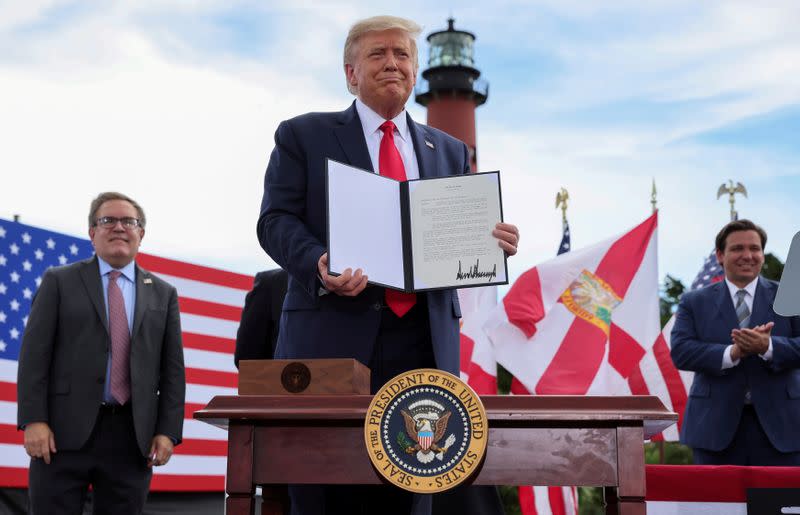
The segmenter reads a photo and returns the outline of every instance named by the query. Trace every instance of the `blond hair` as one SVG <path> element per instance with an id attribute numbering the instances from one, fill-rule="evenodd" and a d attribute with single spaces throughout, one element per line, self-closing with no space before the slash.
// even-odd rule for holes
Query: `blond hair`
<path id="1" fill-rule="evenodd" d="M 352 65 L 355 57 L 355 47 L 359 39 L 368 32 L 391 30 L 399 30 L 408 34 L 412 51 L 415 73 L 419 66 L 416 40 L 422 32 L 422 27 L 415 22 L 409 19 L 399 17 L 383 15 L 384 16 L 375 16 L 358 21 L 351 27 L 345 42 L 343 56 L 343 65 Z M 348 91 L 354 94 L 357 93 L 352 86 L 348 83 Z"/>

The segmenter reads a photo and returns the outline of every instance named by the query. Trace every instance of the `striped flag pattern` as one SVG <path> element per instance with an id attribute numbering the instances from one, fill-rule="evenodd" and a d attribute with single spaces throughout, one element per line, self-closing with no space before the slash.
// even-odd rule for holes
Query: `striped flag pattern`
<path id="1" fill-rule="evenodd" d="M 245 295 L 252 287 L 253 277 L 143 253 L 139 253 L 136 260 L 139 265 L 157 275 L 176 287 L 179 297 L 187 385 L 183 441 L 167 465 L 155 468 L 151 488 L 155 491 L 223 491 L 226 468 L 227 435 L 225 431 L 193 419 L 192 415 L 216 395 L 235 395 L 237 391 L 237 372 L 233 363 L 235 339 Z M 0 219 L 0 487 L 27 487 L 29 459 L 23 448 L 23 433 L 16 430 L 16 382 L 19 347 L 33 295 L 45 269 L 90 257 L 94 252 L 89 240 Z"/>

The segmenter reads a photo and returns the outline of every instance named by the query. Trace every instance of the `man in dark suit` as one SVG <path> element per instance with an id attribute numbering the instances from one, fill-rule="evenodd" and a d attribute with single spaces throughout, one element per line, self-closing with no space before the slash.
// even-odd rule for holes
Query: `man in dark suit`
<path id="1" fill-rule="evenodd" d="M 796 428 L 800 426 L 800 318 L 778 316 L 772 309 L 778 284 L 759 276 L 764 260 L 763 251 L 767 238 L 764 230 L 747 219 L 728 223 L 716 237 L 716 255 L 725 272 L 725 280 L 686 294 L 682 297 L 671 336 L 673 361 L 678 369 L 695 371 L 681 431 L 681 441 L 692 447 L 695 464 L 720 464 L 794 466 L 800 465 L 800 440 Z"/>
<path id="2" fill-rule="evenodd" d="M 18 374 L 18 426 L 24 429 L 24 446 L 31 459 L 29 477 L 30 508 L 33 515 L 80 514 L 88 489 L 92 485 L 94 514 L 140 514 L 145 504 L 153 467 L 166 464 L 181 437 L 184 414 L 185 379 L 177 292 L 172 286 L 137 266 L 134 261 L 145 230 L 145 213 L 135 201 L 117 192 L 101 193 L 90 205 L 89 233 L 96 254 L 92 259 L 47 270 L 35 297 L 21 346 Z"/>
<path id="3" fill-rule="evenodd" d="M 288 274 L 281 268 L 259 272 L 255 276 L 253 288 L 246 296 L 239 327 L 237 332 L 234 362 L 238 369 L 240 360 L 263 359 L 273 359 L 278 337 L 280 318 L 284 298 L 286 294 L 288 279 Z"/>
<path id="4" fill-rule="evenodd" d="M 267 168 L 261 212 L 257 226 L 259 240 L 266 251 L 290 275 L 276 354 L 276 358 L 354 358 L 370 367 L 373 391 L 396 374 L 419 367 L 435 367 L 458 374 L 460 306 L 454 289 L 409 295 L 367 285 L 367 271 L 346 269 L 338 278 L 327 274 L 325 169 L 328 158 L 400 180 L 444 176 L 469 172 L 469 151 L 465 144 L 440 131 L 414 122 L 404 109 L 415 83 L 418 65 L 415 39 L 422 29 L 412 21 L 385 15 L 360 21 L 351 28 L 344 47 L 344 68 L 348 89 L 358 97 L 346 111 L 330 113 L 309 113 L 280 123 L 275 135 L 275 146 Z M 322 497 L 339 496 L 338 501 L 354 501 L 354 496 L 331 488 L 325 493 L 308 491 L 300 496 L 295 488 L 291 491 L 293 513 L 320 513 Z M 515 255 L 519 236 L 516 226 L 498 223 L 493 234 L 507 254 Z M 374 512 L 410 513 L 410 501 L 383 499 Z M 425 512 L 430 498 L 414 500 L 415 508 Z M 364 245 L 371 245 L 370 234 L 364 234 Z"/>

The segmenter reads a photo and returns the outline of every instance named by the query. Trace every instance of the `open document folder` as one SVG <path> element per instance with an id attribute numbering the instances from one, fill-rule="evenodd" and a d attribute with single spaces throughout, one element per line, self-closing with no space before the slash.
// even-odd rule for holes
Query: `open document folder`
<path id="1" fill-rule="evenodd" d="M 327 163 L 328 253 L 329 273 L 337 276 L 349 267 L 354 271 L 361 267 L 371 283 L 409 292 L 437 289 L 507 284 L 506 254 L 491 233 L 497 223 L 502 221 L 500 173 L 493 172 L 421 179 L 401 182 L 329 159 Z"/>

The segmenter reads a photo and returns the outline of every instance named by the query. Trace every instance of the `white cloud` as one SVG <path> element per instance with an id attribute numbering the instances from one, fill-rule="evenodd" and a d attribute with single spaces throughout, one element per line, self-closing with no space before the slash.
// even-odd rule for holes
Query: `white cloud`
<path id="1" fill-rule="evenodd" d="M 0 45 L 14 50 L 0 57 L 0 108 L 0 169 L 13 171 L 8 187 L 0 188 L 0 217 L 21 213 L 25 222 L 82 235 L 91 196 L 102 190 L 119 189 L 142 201 L 150 219 L 143 251 L 249 273 L 270 266 L 254 235 L 264 172 L 278 121 L 312 110 L 340 110 L 350 102 L 341 71 L 341 48 L 347 28 L 355 19 L 389 10 L 389 1 L 368 6 L 341 1 L 322 7 L 311 1 L 288 7 L 254 1 L 233 3 L 167 1 L 79 4 L 78 20 L 49 20 L 48 30 L 26 31 L 19 28 L 43 23 L 55 2 L 17 2 L 0 6 Z M 512 276 L 555 253 L 560 237 L 560 214 L 554 207 L 555 192 L 563 185 L 570 190 L 573 243 L 576 248 L 626 230 L 648 216 L 651 177 L 659 187 L 661 274 L 670 272 L 689 282 L 709 249 L 717 229 L 727 218 L 727 203 L 713 200 L 717 185 L 729 178 L 745 182 L 752 191 L 740 210 L 765 224 L 777 251 L 791 231 L 785 206 L 764 200 L 775 193 L 781 175 L 796 175 L 797 156 L 778 156 L 751 148 L 710 148 L 685 142 L 695 134 L 800 103 L 800 34 L 795 30 L 800 12 L 794 3 L 763 7 L 751 3 L 633 2 L 599 3 L 556 0 L 538 3 L 500 2 L 487 11 L 485 4 L 460 5 L 455 11 L 457 26 L 477 33 L 478 68 L 484 55 L 504 55 L 513 63 L 529 63 L 533 53 L 547 56 L 558 63 L 553 76 L 531 88 L 491 89 L 489 102 L 478 110 L 478 152 L 481 170 L 502 170 L 505 216 L 523 229 L 520 255 L 509 261 Z M 697 107 L 650 120 L 645 112 L 632 123 L 597 119 L 590 124 L 559 115 L 632 100 L 650 104 L 693 101 Z M 227 28 L 216 24 L 216 17 L 244 10 L 270 30 L 250 53 L 220 43 Z M 405 4 L 403 13 L 426 25 L 426 33 L 443 28 L 449 11 L 431 10 L 429 3 L 414 0 Z M 508 105 L 529 116 L 523 127 L 519 116 L 504 117 Z M 409 104 L 412 116 L 424 122 L 425 110 Z"/>

